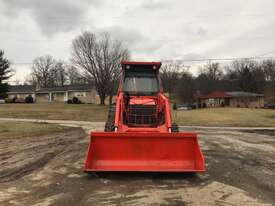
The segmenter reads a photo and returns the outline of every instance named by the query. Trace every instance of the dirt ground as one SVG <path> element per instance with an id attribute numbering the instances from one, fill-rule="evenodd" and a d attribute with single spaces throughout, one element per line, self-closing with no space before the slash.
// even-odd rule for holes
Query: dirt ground
<path id="1" fill-rule="evenodd" d="M 121 173 L 87 174 L 82 172 L 83 161 L 88 142 L 87 134 L 81 128 L 71 128 L 62 133 L 55 133 L 39 137 L 11 138 L 13 137 L 0 138 L 0 205 L 32 205 L 36 206 L 63 205 L 73 206 L 78 205 L 225 205 L 275 205 L 275 137 L 274 133 L 259 132 L 219 131 L 204 130 L 199 132 L 201 146 L 206 159 L 207 172 L 203 174 L 145 173 Z"/>

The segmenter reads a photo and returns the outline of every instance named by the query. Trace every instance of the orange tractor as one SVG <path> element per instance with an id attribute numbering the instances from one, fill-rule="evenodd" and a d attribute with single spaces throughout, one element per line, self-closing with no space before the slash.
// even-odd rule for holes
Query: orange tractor
<path id="1" fill-rule="evenodd" d="M 159 75 L 159 70 L 161 66 L 161 62 L 121 62 L 122 70 L 120 83 L 116 99 L 116 104 L 110 106 L 108 117 L 104 132 L 91 132 L 90 142 L 86 156 L 84 167 L 84 171 L 88 172 L 107 171 L 133 171 L 168 172 L 205 172 L 204 159 L 197 140 L 197 134 L 188 132 L 180 132 L 177 126 L 171 124 L 170 104 L 168 99 L 164 96 Z"/>

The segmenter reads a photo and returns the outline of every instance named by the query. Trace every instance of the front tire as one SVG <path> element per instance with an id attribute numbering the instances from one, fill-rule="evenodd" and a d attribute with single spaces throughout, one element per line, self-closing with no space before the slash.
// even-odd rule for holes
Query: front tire
<path id="1" fill-rule="evenodd" d="M 107 120 L 105 124 L 105 127 L 104 131 L 107 132 L 111 132 L 115 131 L 114 123 L 115 119 L 115 114 L 116 106 L 115 104 L 111 104 L 109 107 L 108 115 Z"/>
<path id="2" fill-rule="evenodd" d="M 174 122 L 171 126 L 171 132 L 179 132 L 179 128 L 177 124 L 175 123 Z"/>

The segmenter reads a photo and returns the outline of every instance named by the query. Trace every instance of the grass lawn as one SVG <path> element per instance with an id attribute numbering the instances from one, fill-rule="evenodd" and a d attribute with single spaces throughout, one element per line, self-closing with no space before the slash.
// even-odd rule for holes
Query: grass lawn
<path id="1" fill-rule="evenodd" d="M 15 138 L 21 137 L 38 136 L 45 135 L 51 133 L 55 133 L 62 132 L 71 128 L 67 127 L 63 127 L 58 125 L 51 124 L 25 123 L 8 123 L 0 122 L 0 138 L 11 137 L 17 137 Z"/>
<path id="2" fill-rule="evenodd" d="M 210 126 L 271 126 L 275 127 L 275 110 L 263 109 L 232 108 L 210 108 L 204 109 L 182 111 L 172 111 L 172 119 L 180 125 Z M 108 106 L 102 106 L 90 104 L 71 105 L 60 103 L 38 103 L 34 104 L 0 104 L 0 117 L 26 118 L 49 119 L 71 120 L 94 121 L 105 121 L 107 117 Z"/>
<path id="3" fill-rule="evenodd" d="M 275 127 L 275 110 L 265 109 L 259 109 L 237 108 L 209 108 L 205 109 L 201 109 L 184 111 L 174 111 L 172 117 L 179 125 L 185 125 L 216 126 L 245 126 L 249 127 L 258 126 Z"/>
<path id="4" fill-rule="evenodd" d="M 106 115 L 107 117 L 108 106 L 102 106 L 90 104 L 80 104 L 78 105 L 58 103 L 38 103 L 34 104 L 0 104 L 0 118 L 3 117 L 19 118 L 40 119 L 64 120 L 72 120 L 93 121 L 105 121 Z"/>

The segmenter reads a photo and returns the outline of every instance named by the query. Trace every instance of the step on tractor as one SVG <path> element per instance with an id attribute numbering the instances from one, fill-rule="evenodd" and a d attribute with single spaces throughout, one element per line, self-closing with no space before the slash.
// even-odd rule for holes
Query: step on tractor
<path id="1" fill-rule="evenodd" d="M 91 132 L 89 145 L 84 164 L 84 172 L 114 171 L 159 172 L 205 172 L 204 158 L 199 146 L 196 133 L 186 132 L 179 132 L 179 127 L 171 122 L 170 104 L 168 98 L 164 95 L 160 79 L 159 71 L 161 66 L 161 62 L 121 62 L 122 70 L 121 77 L 115 104 L 110 105 L 108 119 L 106 123 L 104 132 Z"/>

